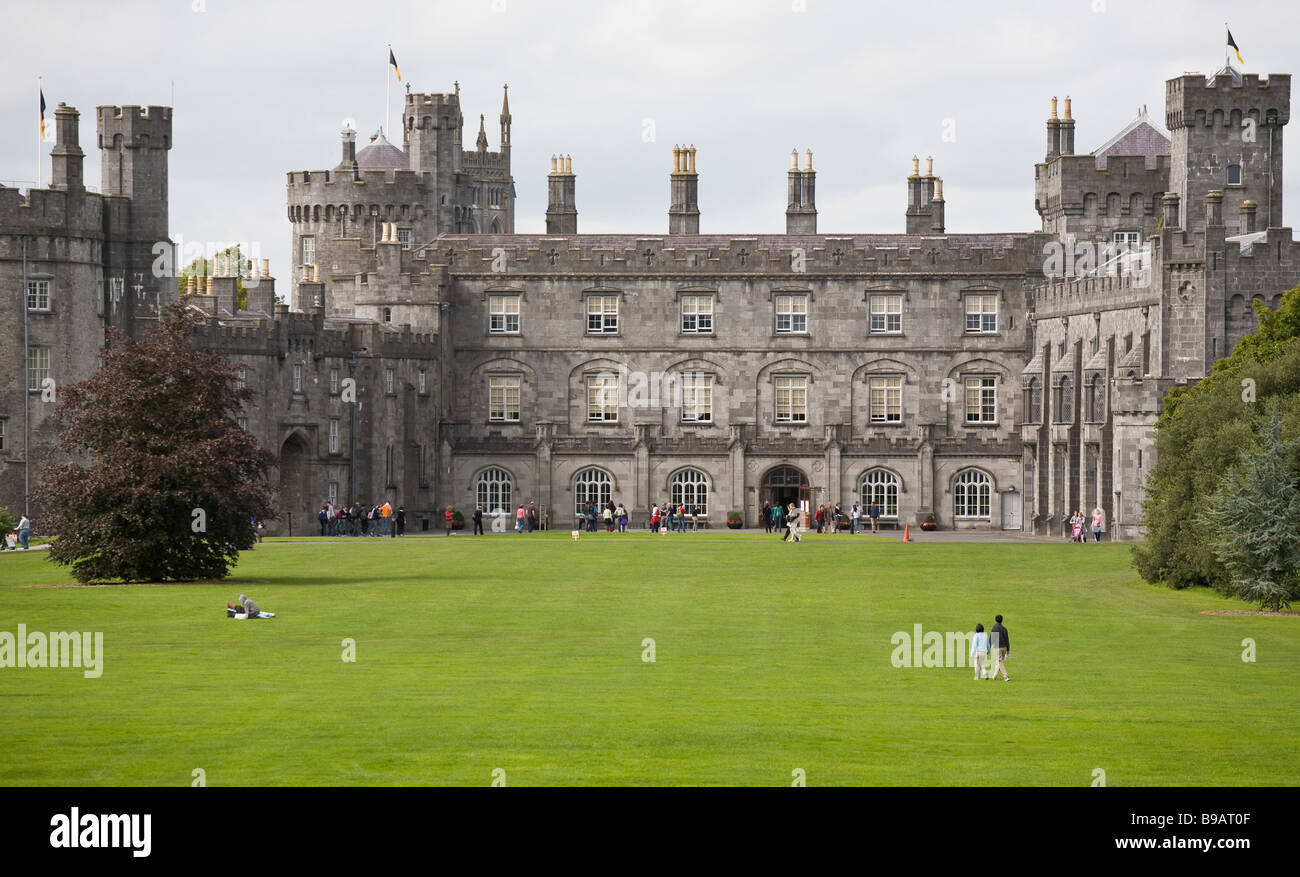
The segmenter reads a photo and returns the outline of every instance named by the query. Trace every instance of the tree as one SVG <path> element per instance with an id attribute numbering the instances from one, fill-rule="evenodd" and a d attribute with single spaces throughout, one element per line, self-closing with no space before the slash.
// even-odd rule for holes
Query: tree
<path id="1" fill-rule="evenodd" d="M 1215 550 L 1215 533 L 1201 512 L 1219 489 L 1223 473 L 1238 466 L 1243 449 L 1252 447 L 1267 409 L 1281 411 L 1284 434 L 1300 430 L 1300 286 L 1286 293 L 1277 311 L 1257 310 L 1260 322 L 1257 331 L 1243 338 L 1230 356 L 1217 362 L 1209 375 L 1190 387 L 1174 387 L 1165 397 L 1163 411 L 1156 425 L 1157 461 L 1148 478 L 1142 512 L 1146 541 L 1133 549 L 1135 567 L 1146 580 L 1180 588 L 1205 584 L 1227 593 L 1236 593 L 1231 575 Z"/>
<path id="2" fill-rule="evenodd" d="M 1274 409 L 1268 422 L 1259 429 L 1260 450 L 1243 452 L 1241 466 L 1224 474 L 1218 490 L 1209 501 L 1204 517 L 1216 532 L 1215 544 L 1216 554 L 1229 573 L 1233 591 L 1243 599 L 1271 606 L 1274 613 L 1300 596 L 1300 480 L 1289 466 L 1300 447 L 1300 440 L 1282 441 L 1282 416 Z"/>
<path id="3" fill-rule="evenodd" d="M 65 463 L 48 466 L 37 498 L 46 509 L 47 530 L 58 535 L 50 551 L 51 560 L 72 566 L 73 575 L 82 582 L 118 579 L 128 581 L 192 580 L 224 577 L 242 549 L 252 548 L 255 534 L 250 521 L 272 517 L 272 489 L 264 477 L 274 457 L 259 447 L 255 438 L 237 425 L 230 415 L 254 397 L 251 390 L 238 386 L 234 367 L 219 352 L 196 348 L 188 338 L 197 320 L 180 305 L 171 305 L 147 337 L 137 340 L 112 331 L 98 371 L 86 381 L 60 390 L 60 449 L 90 463 Z"/>

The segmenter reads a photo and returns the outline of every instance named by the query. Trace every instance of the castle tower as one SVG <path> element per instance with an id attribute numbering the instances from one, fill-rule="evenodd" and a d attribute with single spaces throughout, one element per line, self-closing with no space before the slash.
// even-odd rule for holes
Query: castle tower
<path id="1" fill-rule="evenodd" d="M 425 175 L 425 184 L 429 191 L 425 207 L 435 218 L 436 233 L 460 231 L 457 227 L 456 175 L 461 171 L 460 126 L 462 121 L 458 89 L 456 94 L 420 93 L 407 93 L 403 114 L 403 141 L 411 170 Z"/>
<path id="2" fill-rule="evenodd" d="M 552 157 L 551 171 L 548 177 L 548 206 L 546 214 L 546 234 L 551 235 L 570 235 L 577 234 L 577 216 L 575 196 L 575 177 L 572 171 L 571 156 Z"/>
<path id="3" fill-rule="evenodd" d="M 56 129 L 56 144 L 51 152 L 52 166 L 51 188 L 72 191 L 84 191 L 84 178 L 83 171 L 84 153 L 79 144 L 79 112 L 61 102 L 55 111 Z"/>
<path id="4" fill-rule="evenodd" d="M 695 147 L 674 147 L 673 153 L 674 163 L 670 179 L 669 234 L 699 234 L 698 183 L 698 175 L 695 170 Z"/>
<path id="5" fill-rule="evenodd" d="M 791 158 L 791 166 L 788 172 L 788 201 L 786 213 L 786 234 L 816 234 L 817 214 L 815 203 L 815 172 L 812 167 L 812 154 L 810 149 L 806 153 L 805 166 L 801 171 L 798 167 L 798 152 L 792 149 Z"/>
<path id="6" fill-rule="evenodd" d="M 1259 204 L 1258 224 L 1263 229 L 1282 225 L 1283 165 L 1283 129 L 1289 120 L 1291 75 L 1273 74 L 1264 79 L 1226 67 L 1209 79 L 1199 74 L 1189 74 L 1166 80 L 1166 124 L 1172 134 L 1169 190 L 1177 194 L 1185 214 L 1180 225 L 1187 230 L 1201 229 L 1206 222 L 1205 203 L 1208 191 L 1221 190 L 1233 214 L 1243 201 L 1252 200 Z M 1240 233 L 1230 225 L 1228 234 Z"/>

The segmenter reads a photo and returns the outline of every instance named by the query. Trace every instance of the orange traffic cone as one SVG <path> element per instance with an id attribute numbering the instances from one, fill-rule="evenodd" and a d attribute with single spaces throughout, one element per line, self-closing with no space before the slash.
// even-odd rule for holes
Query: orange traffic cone
<path id="1" fill-rule="evenodd" d="M 910 542 L 910 525 L 906 524 L 905 525 L 903 540 L 905 542 Z"/>

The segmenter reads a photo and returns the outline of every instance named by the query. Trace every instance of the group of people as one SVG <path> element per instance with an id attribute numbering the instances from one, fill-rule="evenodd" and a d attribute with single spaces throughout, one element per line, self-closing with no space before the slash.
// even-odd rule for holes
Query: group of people
<path id="1" fill-rule="evenodd" d="M 516 533 L 534 532 L 540 528 L 539 516 L 534 502 L 530 502 L 526 509 L 521 503 L 514 514 Z M 472 515 L 473 535 L 484 535 L 484 507 L 479 503 Z M 445 513 L 447 517 L 448 530 L 450 534 L 453 517 L 452 510 L 449 506 Z M 505 516 L 506 512 L 499 508 L 488 514 Z"/>
<path id="2" fill-rule="evenodd" d="M 1005 666 L 1005 660 L 1010 652 L 1008 631 L 1003 624 L 1003 616 L 999 614 L 995 616 L 995 623 L 989 632 L 985 632 L 982 622 L 977 624 L 971 647 L 971 655 L 974 660 L 974 677 L 977 681 L 983 678 L 995 679 L 1000 672 L 1004 681 L 1010 681 Z M 986 674 L 985 669 L 991 651 L 996 662 L 992 670 Z"/>
<path id="3" fill-rule="evenodd" d="M 878 533 L 881 507 L 873 501 L 864 509 L 861 503 L 855 502 L 847 514 L 839 501 L 819 505 L 813 513 L 811 522 L 817 533 L 847 532 L 854 535 L 866 526 L 864 518 L 869 522 L 872 533 Z M 797 518 L 798 512 L 792 502 L 786 506 L 765 501 L 760 512 L 766 533 L 788 531 L 791 517 Z M 782 541 L 789 536 L 787 532 Z"/>
<path id="4" fill-rule="evenodd" d="M 1069 520 L 1070 526 L 1070 541 L 1082 543 L 1087 543 L 1087 537 L 1084 531 L 1085 526 L 1088 522 L 1084 515 L 1076 508 Z M 1095 507 L 1091 515 L 1091 530 L 1095 542 L 1099 543 L 1104 523 L 1104 514 L 1101 508 Z"/>
<path id="5" fill-rule="evenodd" d="M 699 506 L 681 503 L 665 502 L 651 506 L 650 514 L 650 529 L 652 533 L 665 532 L 682 532 L 698 530 L 702 513 Z"/>
<path id="6" fill-rule="evenodd" d="M 356 501 L 350 506 L 325 502 L 318 513 L 318 520 L 321 530 L 321 536 L 381 536 L 397 537 L 405 534 L 406 517 L 404 507 L 393 508 L 388 500 L 380 505 L 368 506 Z"/>

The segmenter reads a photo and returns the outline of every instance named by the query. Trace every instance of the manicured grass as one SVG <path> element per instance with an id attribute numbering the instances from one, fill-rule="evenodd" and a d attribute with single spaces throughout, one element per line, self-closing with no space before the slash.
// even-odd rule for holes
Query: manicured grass
<path id="1" fill-rule="evenodd" d="M 209 785 L 440 784 L 487 785 L 499 767 L 510 785 L 623 784 L 788 785 L 799 767 L 810 785 L 1088 785 L 1101 767 L 1109 785 L 1300 784 L 1293 748 L 1300 661 L 1300 618 L 1200 615 L 1201 610 L 1250 608 L 1205 591 L 1177 592 L 1139 582 L 1123 544 L 903 543 L 893 538 L 809 536 L 797 547 L 760 533 L 708 533 L 665 536 L 548 534 L 268 543 L 245 555 L 232 577 L 257 583 L 145 587 L 29 588 L 73 580 L 42 553 L 0 557 L 0 630 L 104 631 L 103 677 L 87 680 L 79 669 L 0 668 L 0 785 L 187 785 L 200 767 Z M 1012 638 L 1011 682 L 973 681 L 970 669 L 892 667 L 895 631 L 969 631 L 1003 613 Z M 265 621 L 228 621 L 223 607 L 243 590 L 279 617 Z M 1245 637 L 1256 642 L 1257 662 L 1241 661 Z M 344 638 L 355 639 L 356 663 L 342 661 Z M 642 661 L 645 638 L 655 639 L 656 662 Z"/>

